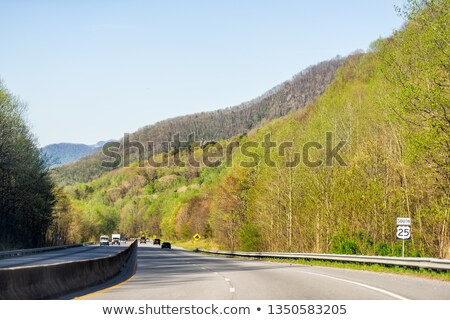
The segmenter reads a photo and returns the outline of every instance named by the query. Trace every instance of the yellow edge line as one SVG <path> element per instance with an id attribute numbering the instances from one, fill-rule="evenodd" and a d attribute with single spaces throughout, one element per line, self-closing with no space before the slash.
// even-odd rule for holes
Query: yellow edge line
<path id="1" fill-rule="evenodd" d="M 82 296 L 79 297 L 75 297 L 74 300 L 83 300 L 101 293 L 103 293 L 118 287 L 124 284 L 130 280 L 136 275 L 134 273 L 132 276 L 125 280 L 115 285 L 98 291 Z"/>

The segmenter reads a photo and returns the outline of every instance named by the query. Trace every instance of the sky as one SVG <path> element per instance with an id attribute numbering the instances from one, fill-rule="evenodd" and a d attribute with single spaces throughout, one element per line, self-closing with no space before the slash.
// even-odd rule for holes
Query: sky
<path id="1" fill-rule="evenodd" d="M 27 120 L 40 145 L 63 142 L 93 144 L 101 140 L 117 139 L 142 127 L 172 117 L 234 106 L 258 96 L 309 66 L 338 55 L 345 56 L 358 49 L 367 50 L 371 42 L 381 37 L 387 37 L 402 26 L 403 20 L 397 15 L 394 6 L 402 5 L 403 0 L 341 0 L 296 1 L 292 0 L 189 0 L 130 1 L 108 0 L 68 0 L 62 1 L 0 0 L 0 79 L 10 92 L 27 104 Z"/>

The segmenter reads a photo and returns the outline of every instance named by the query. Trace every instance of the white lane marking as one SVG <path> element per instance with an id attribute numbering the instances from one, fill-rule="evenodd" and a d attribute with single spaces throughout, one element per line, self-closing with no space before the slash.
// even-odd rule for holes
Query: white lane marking
<path id="1" fill-rule="evenodd" d="M 211 271 L 213 274 L 221 277 L 227 282 L 229 283 L 230 287 L 230 293 L 234 293 L 235 292 L 235 288 L 233 286 L 232 288 L 231 279 L 227 278 L 220 274 L 221 273 Z M 201 268 L 205 270 L 211 270 L 209 269 L 202 267 Z"/>
<path id="2" fill-rule="evenodd" d="M 379 292 L 392 297 L 399 300 L 409 300 L 409 299 L 386 290 L 375 287 L 361 283 L 353 281 L 335 277 L 318 273 L 303 271 L 302 272 L 321 276 L 333 279 L 344 282 L 350 283 L 356 285 L 375 291 Z"/>

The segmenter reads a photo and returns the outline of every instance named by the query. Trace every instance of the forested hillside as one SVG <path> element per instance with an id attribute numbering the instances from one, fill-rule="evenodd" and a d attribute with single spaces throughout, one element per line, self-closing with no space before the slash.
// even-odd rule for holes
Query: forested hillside
<path id="1" fill-rule="evenodd" d="M 53 185 L 45 163 L 36 144 L 35 139 L 24 120 L 25 105 L 16 98 L 0 83 L 0 250 L 11 248 L 25 248 L 43 246 L 51 241 L 50 231 L 52 226 L 53 216 L 52 208 L 55 200 L 53 192 Z"/>
<path id="2" fill-rule="evenodd" d="M 145 142 L 151 141 L 155 143 L 156 151 L 161 151 L 161 141 L 173 141 L 174 134 L 179 134 L 182 141 L 187 140 L 190 134 L 194 134 L 197 141 L 218 141 L 239 134 L 243 134 L 265 122 L 287 114 L 291 111 L 301 109 L 318 96 L 323 93 L 334 77 L 336 71 L 345 59 L 337 58 L 319 63 L 304 70 L 288 81 L 270 90 L 258 98 L 238 106 L 211 112 L 205 112 L 168 119 L 140 129 L 130 136 L 130 140 Z M 53 173 L 55 181 L 60 185 L 65 185 L 77 182 L 86 182 L 101 175 L 107 169 L 101 168 L 101 162 L 105 157 L 100 151 L 78 162 L 55 169 Z"/>
<path id="3" fill-rule="evenodd" d="M 92 181 L 67 187 L 59 209 L 61 229 L 68 241 L 96 239 L 100 233 L 120 232 L 135 237 L 141 232 L 156 234 L 166 239 L 188 241 L 197 232 L 203 239 L 198 245 L 226 249 L 257 251 L 301 251 L 306 252 L 389 255 L 401 255 L 401 242 L 396 239 L 396 217 L 412 217 L 412 239 L 406 243 L 406 255 L 450 258 L 450 29 L 450 0 L 410 1 L 401 13 L 406 19 L 405 27 L 388 38 L 374 41 L 368 53 L 350 56 L 338 70 L 332 82 L 320 97 L 318 90 L 306 100 L 299 95 L 291 101 L 282 93 L 289 83 L 254 103 L 262 106 L 271 101 L 268 114 L 277 115 L 277 104 L 300 110 L 286 115 L 257 127 L 248 126 L 244 110 L 223 110 L 221 118 L 241 112 L 236 132 L 226 132 L 232 137 L 208 136 L 221 142 L 203 149 L 179 151 L 180 160 L 199 159 L 207 153 L 219 150 L 233 142 L 238 143 L 231 161 L 196 167 L 174 165 L 175 152 L 159 155 L 170 159 L 171 165 L 165 168 L 139 167 L 136 162 L 130 167 L 109 172 Z M 162 126 L 164 134 L 182 131 L 169 120 Z M 141 129 L 142 137 L 160 133 L 155 127 Z M 191 115 L 191 123 L 204 128 L 194 120 L 210 115 Z M 268 137 L 277 145 L 269 149 L 264 142 Z M 251 129 L 247 135 L 239 135 L 241 128 Z"/>

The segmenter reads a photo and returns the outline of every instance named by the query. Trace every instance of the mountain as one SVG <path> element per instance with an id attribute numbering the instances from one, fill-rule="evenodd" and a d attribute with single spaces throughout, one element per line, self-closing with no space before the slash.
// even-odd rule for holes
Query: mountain
<path id="1" fill-rule="evenodd" d="M 64 143 L 52 144 L 42 147 L 41 150 L 47 160 L 49 167 L 54 167 L 62 165 L 76 161 L 82 158 L 100 150 L 107 141 L 100 141 L 93 145 L 80 144 L 70 143 Z"/>
<path id="2" fill-rule="evenodd" d="M 61 227 L 60 233 L 77 243 L 95 240 L 99 234 L 118 232 L 134 238 L 142 232 L 192 246 L 192 236 L 198 233 L 202 238 L 195 246 L 258 252 L 306 252 L 397 256 L 402 255 L 402 245 L 406 256 L 423 256 L 450 259 L 450 109 L 449 24 L 450 0 L 412 1 L 407 13 L 408 24 L 388 38 L 375 41 L 367 53 L 352 55 L 346 59 L 322 94 L 303 107 L 299 102 L 291 105 L 298 110 L 267 122 L 247 121 L 248 108 L 218 111 L 238 133 L 243 123 L 254 127 L 245 135 L 236 135 L 226 140 L 195 150 L 185 150 L 159 155 L 173 160 L 166 167 L 139 167 L 137 163 L 102 174 L 98 179 L 65 187 L 65 200 L 57 212 Z M 184 166 L 179 164 L 190 158 L 202 159 L 202 154 L 222 149 L 231 142 L 240 142 L 230 157 L 232 161 L 213 166 Z M 288 106 L 289 95 L 294 92 L 291 81 L 255 103 L 256 110 L 277 110 L 276 106 Z M 411 241 L 401 242 L 396 237 L 397 217 L 410 217 L 412 226 Z M 196 124 L 198 129 L 211 137 L 214 133 L 201 126 L 202 115 L 192 115 L 179 122 L 189 130 Z M 141 131 L 143 138 L 170 133 L 172 119 L 157 131 L 159 124 Z M 275 145 L 270 150 L 264 142 L 268 136 Z M 233 112 L 244 118 L 239 119 L 227 118 Z M 213 128 L 222 131 L 217 118 Z M 96 167 L 93 161 L 87 168 Z"/>
<path id="3" fill-rule="evenodd" d="M 302 71 L 283 83 L 271 89 L 259 97 L 236 106 L 214 111 L 197 113 L 164 120 L 140 129 L 130 135 L 130 140 L 137 140 L 145 143 L 151 141 L 155 143 L 156 152 L 163 151 L 162 141 L 173 141 L 174 134 L 180 134 L 180 141 L 187 141 L 190 134 L 195 134 L 196 141 L 217 141 L 237 135 L 245 134 L 263 123 L 285 115 L 292 111 L 301 109 L 314 100 L 323 93 L 334 78 L 337 69 L 344 63 L 345 59 L 338 56 L 333 59 L 321 62 Z M 94 152 L 93 154 L 73 163 L 56 168 L 53 172 L 54 179 L 60 185 L 66 185 L 81 182 L 86 182 L 98 177 L 107 170 L 99 166 L 104 158 L 101 152 Z"/>
<path id="4" fill-rule="evenodd" d="M 337 69 L 345 59 L 337 57 L 333 59 L 319 63 L 304 70 L 289 80 L 269 90 L 261 96 L 237 106 L 210 112 L 205 112 L 168 119 L 145 127 L 132 134 L 130 138 L 145 142 L 150 141 L 159 142 L 173 139 L 172 134 L 180 133 L 180 139 L 187 139 L 189 134 L 194 133 L 197 139 L 212 140 L 216 141 L 228 138 L 237 134 L 243 134 L 256 127 L 261 123 L 286 115 L 291 111 L 300 109 L 323 93 L 333 79 Z"/>

